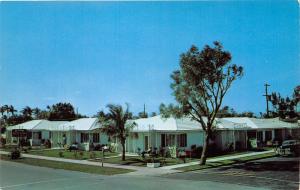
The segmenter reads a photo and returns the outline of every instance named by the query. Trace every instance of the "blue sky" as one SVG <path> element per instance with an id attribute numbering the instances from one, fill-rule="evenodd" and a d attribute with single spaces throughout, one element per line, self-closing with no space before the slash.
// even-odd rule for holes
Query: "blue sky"
<path id="1" fill-rule="evenodd" d="M 148 112 L 157 111 L 160 103 L 170 103 L 174 102 L 170 85 L 170 74 L 179 67 L 179 55 L 187 50 L 193 43 L 200 48 L 217 40 L 223 44 L 224 48 L 232 53 L 232 62 L 244 67 L 245 73 L 243 78 L 235 82 L 225 98 L 224 105 L 228 105 L 238 111 L 252 111 L 256 113 L 265 112 L 264 85 L 265 81 L 271 84 L 270 91 L 279 91 L 284 95 L 290 95 L 294 87 L 300 83 L 299 46 L 299 6 L 297 1 L 252 1 L 248 2 L 105 2 L 91 2 L 87 3 L 79 2 L 66 3 L 60 2 L 1 2 L 0 7 L 0 105 L 7 104 L 13 104 L 18 110 L 26 106 L 45 108 L 45 107 L 61 101 L 71 103 L 78 108 L 80 113 L 91 115 L 104 108 L 107 103 L 130 103 L 131 110 L 136 113 L 143 110 L 144 102 Z"/>

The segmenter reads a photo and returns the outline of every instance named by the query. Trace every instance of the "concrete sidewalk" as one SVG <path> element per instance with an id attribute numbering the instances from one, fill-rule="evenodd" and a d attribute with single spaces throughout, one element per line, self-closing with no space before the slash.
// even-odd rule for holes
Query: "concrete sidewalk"
<path id="1" fill-rule="evenodd" d="M 257 152 L 242 154 L 240 155 L 226 156 L 218 158 L 213 158 L 209 159 L 208 158 L 206 162 L 215 162 L 227 160 L 231 160 L 245 157 L 258 155 L 263 154 L 270 153 L 274 152 L 274 150 L 270 150 L 268 151 Z M 174 165 L 161 167 L 161 169 L 165 169 L 170 170 L 183 167 L 195 165 L 199 164 L 199 161 L 194 161 L 196 162 L 191 162 L 187 163 Z"/>
<path id="2" fill-rule="evenodd" d="M 134 175 L 153 176 L 160 175 L 164 174 L 175 173 L 179 171 L 174 170 L 158 168 L 154 168 L 142 167 L 126 165 L 116 164 L 104 163 L 103 166 L 106 167 L 118 168 L 134 170 L 134 172 L 132 172 L 124 174 L 118 174 L 121 175 Z M 101 162 L 97 162 L 85 160 L 80 160 L 61 158 L 51 157 L 35 155 L 27 154 L 22 153 L 22 157 L 27 158 L 40 159 L 54 161 L 70 163 L 78 164 L 82 164 L 96 166 L 101 167 Z M 9 154 L 8 152 L 4 151 L 0 151 L 0 154 L 5 154 L 5 155 Z"/>

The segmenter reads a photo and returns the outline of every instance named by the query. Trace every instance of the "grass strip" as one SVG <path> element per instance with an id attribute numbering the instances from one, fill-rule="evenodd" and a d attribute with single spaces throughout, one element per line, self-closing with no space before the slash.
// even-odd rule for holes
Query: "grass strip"
<path id="1" fill-rule="evenodd" d="M 123 174 L 124 173 L 132 172 L 133 170 L 118 168 L 105 167 L 88 165 L 62 162 L 46 160 L 30 158 L 23 158 L 15 160 L 11 160 L 7 155 L 0 155 L 0 160 L 10 161 L 18 163 L 26 164 L 36 166 L 43 167 L 47 167 L 55 169 L 62 169 L 67 170 L 76 171 L 94 174 L 109 175 Z"/>
<path id="2" fill-rule="evenodd" d="M 100 151 L 74 151 L 58 150 L 54 149 L 52 150 L 40 150 L 30 151 L 27 153 L 26 154 L 38 155 L 41 156 L 54 157 L 71 159 L 82 160 L 90 159 L 95 158 L 102 158 L 102 152 Z M 119 153 L 115 153 L 105 152 L 104 156 L 106 157 L 115 156 L 119 155 Z"/>
<path id="3" fill-rule="evenodd" d="M 273 152 L 271 153 L 262 154 L 250 156 L 238 158 L 236 159 L 225 160 L 216 162 L 207 162 L 206 165 L 195 165 L 178 168 L 175 169 L 178 170 L 185 172 L 189 171 L 193 171 L 217 167 L 230 165 L 235 164 L 243 163 L 260 159 L 273 157 L 277 155 Z"/>

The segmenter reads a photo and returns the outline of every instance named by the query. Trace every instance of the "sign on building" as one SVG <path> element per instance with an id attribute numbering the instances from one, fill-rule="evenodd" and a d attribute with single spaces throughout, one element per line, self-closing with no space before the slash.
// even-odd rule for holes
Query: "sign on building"
<path id="1" fill-rule="evenodd" d="M 12 136 L 15 137 L 27 137 L 27 130 L 25 129 L 13 129 L 12 132 Z"/>

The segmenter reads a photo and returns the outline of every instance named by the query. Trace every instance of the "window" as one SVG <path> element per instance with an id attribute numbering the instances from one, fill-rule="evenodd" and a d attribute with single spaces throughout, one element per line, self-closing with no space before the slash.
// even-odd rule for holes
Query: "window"
<path id="1" fill-rule="evenodd" d="M 93 133 L 93 142 L 99 143 L 100 142 L 99 133 Z"/>
<path id="2" fill-rule="evenodd" d="M 185 134 L 181 134 L 177 135 L 177 146 L 180 147 L 186 147 L 187 145 L 187 135 Z"/>
<path id="3" fill-rule="evenodd" d="M 272 131 L 265 131 L 265 140 L 268 141 L 272 140 Z"/>
<path id="4" fill-rule="evenodd" d="M 149 140 L 148 136 L 144 136 L 144 139 L 145 147 L 144 148 L 146 152 L 149 148 Z"/>
<path id="5" fill-rule="evenodd" d="M 170 146 L 174 146 L 175 144 L 175 135 L 171 134 L 161 134 L 161 146 L 163 147 Z"/>
<path id="6" fill-rule="evenodd" d="M 27 133 L 27 137 L 28 139 L 32 139 L 32 132 L 28 131 Z"/>
<path id="7" fill-rule="evenodd" d="M 168 135 L 167 136 L 166 141 L 166 145 L 169 146 L 174 146 L 175 144 L 175 135 L 170 134 Z"/>
<path id="8" fill-rule="evenodd" d="M 88 142 L 89 142 L 89 134 L 87 133 L 81 133 L 81 143 Z"/>
<path id="9" fill-rule="evenodd" d="M 261 142 L 263 141 L 263 132 L 262 131 L 258 131 L 257 134 L 257 140 Z"/>
<path id="10" fill-rule="evenodd" d="M 33 132 L 33 139 L 41 139 L 42 137 L 42 136 L 41 132 Z"/>
<path id="11" fill-rule="evenodd" d="M 165 147 L 166 146 L 165 141 L 165 134 L 161 134 L 161 147 Z"/>
<path id="12" fill-rule="evenodd" d="M 282 129 L 275 129 L 274 134 L 275 132 L 275 140 L 282 140 Z"/>

